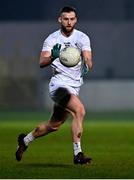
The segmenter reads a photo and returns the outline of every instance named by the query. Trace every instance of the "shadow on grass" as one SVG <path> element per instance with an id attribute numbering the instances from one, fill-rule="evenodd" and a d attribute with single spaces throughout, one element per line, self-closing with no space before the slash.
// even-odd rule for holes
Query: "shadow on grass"
<path id="1" fill-rule="evenodd" d="M 47 164 L 39 163 L 28 163 L 30 164 L 25 164 L 25 166 L 35 168 L 33 167 L 38 168 L 72 168 L 73 165 L 71 164 L 57 164 L 45 163 Z"/>

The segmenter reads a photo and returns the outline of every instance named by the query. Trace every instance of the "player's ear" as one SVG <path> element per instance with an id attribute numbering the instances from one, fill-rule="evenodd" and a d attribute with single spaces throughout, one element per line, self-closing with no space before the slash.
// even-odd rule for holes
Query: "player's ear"
<path id="1" fill-rule="evenodd" d="M 59 23 L 61 23 L 61 17 L 59 17 L 58 20 Z"/>

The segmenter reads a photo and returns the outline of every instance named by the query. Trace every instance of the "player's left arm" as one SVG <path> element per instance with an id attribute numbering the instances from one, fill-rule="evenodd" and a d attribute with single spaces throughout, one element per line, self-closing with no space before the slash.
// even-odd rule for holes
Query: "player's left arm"
<path id="1" fill-rule="evenodd" d="M 85 63 L 88 67 L 89 70 L 91 70 L 93 66 L 92 56 L 92 52 L 88 50 L 83 50 L 82 52 L 82 56 Z"/>
<path id="2" fill-rule="evenodd" d="M 91 70 L 93 66 L 92 55 L 92 53 L 90 41 L 89 37 L 85 34 L 81 34 L 80 41 L 82 53 L 82 57 L 84 62 L 83 64 L 83 68 L 86 73 L 85 74 L 89 71 L 87 70 Z"/>

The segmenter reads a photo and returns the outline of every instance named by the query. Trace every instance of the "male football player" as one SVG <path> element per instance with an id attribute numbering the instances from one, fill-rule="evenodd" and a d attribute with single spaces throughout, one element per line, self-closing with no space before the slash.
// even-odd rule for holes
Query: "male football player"
<path id="1" fill-rule="evenodd" d="M 92 57 L 90 44 L 90 40 L 88 36 L 79 30 L 75 29 L 75 27 L 77 20 L 77 16 L 76 9 L 72 7 L 63 7 L 60 12 L 58 20 L 60 24 L 60 29 L 51 34 L 45 39 L 40 57 L 39 65 L 42 69 L 50 64 L 53 70 L 53 75 L 50 81 L 49 86 L 49 90 L 50 96 L 54 102 L 53 111 L 52 115 L 47 123 L 42 123 L 38 125 L 35 129 L 26 135 L 21 133 L 18 138 L 18 147 L 16 153 L 16 160 L 20 161 L 24 152 L 27 148 L 30 142 L 39 137 L 44 136 L 51 132 L 58 130 L 59 128 L 65 121 L 68 117 L 69 114 L 71 114 L 73 118 L 71 127 L 74 156 L 73 160 L 74 164 L 87 164 L 91 162 L 91 158 L 84 155 L 81 146 L 81 140 L 83 129 L 83 122 L 85 114 L 85 110 L 84 106 L 79 98 L 79 94 L 80 88 L 83 82 L 83 77 L 93 65 L 92 61 Z M 75 47 L 80 51 L 81 55 L 81 59 L 79 63 L 73 67 L 66 67 L 60 63 L 59 56 L 61 50 L 67 46 L 71 46 Z"/>

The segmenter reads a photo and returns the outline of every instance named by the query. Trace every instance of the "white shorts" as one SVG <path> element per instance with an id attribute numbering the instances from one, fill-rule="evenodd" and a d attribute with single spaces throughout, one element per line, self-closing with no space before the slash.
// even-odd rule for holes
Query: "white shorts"
<path id="1" fill-rule="evenodd" d="M 74 87 L 67 85 L 65 85 L 60 82 L 58 82 L 50 81 L 49 86 L 49 91 L 50 97 L 54 100 L 55 95 L 54 97 L 54 95 L 57 89 L 59 88 L 63 88 L 67 89 L 70 94 L 73 94 L 77 96 L 79 95 L 80 87 Z"/>

